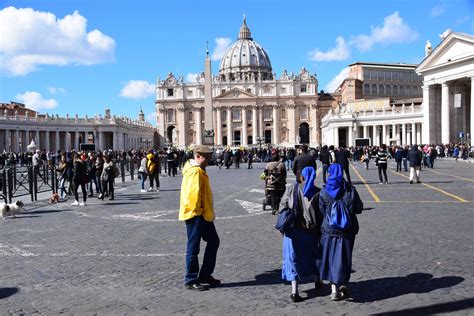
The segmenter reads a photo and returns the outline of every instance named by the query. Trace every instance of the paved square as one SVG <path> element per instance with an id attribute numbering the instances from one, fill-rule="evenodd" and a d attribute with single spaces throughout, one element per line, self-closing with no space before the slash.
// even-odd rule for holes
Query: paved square
<path id="1" fill-rule="evenodd" d="M 225 170 L 209 167 L 217 217 L 216 226 L 221 240 L 215 276 L 223 281 L 222 287 L 199 293 L 183 289 L 184 258 L 186 238 L 184 223 L 177 221 L 181 176 L 161 179 L 161 191 L 157 193 L 139 193 L 138 182 L 118 186 L 115 202 L 90 199 L 87 207 L 71 207 L 68 203 L 27 205 L 27 213 L 0 222 L 0 254 L 2 265 L 0 292 L 0 314 L 171 314 L 321 314 L 434 313 L 474 314 L 474 308 L 474 234 L 474 169 L 471 163 L 438 160 L 433 170 L 424 169 L 421 176 L 422 184 L 409 185 L 405 171 L 397 175 L 393 162 L 389 166 L 389 185 L 379 185 L 377 172 L 372 163 L 371 170 L 365 170 L 365 165 L 355 163 L 350 173 L 367 209 L 359 217 L 361 228 L 354 247 L 353 270 L 350 286 L 353 297 L 352 301 L 334 302 L 329 301 L 329 286 L 318 292 L 308 283 L 301 286 L 302 295 L 308 299 L 295 305 L 289 301 L 290 286 L 281 282 L 281 236 L 273 227 L 276 217 L 260 210 L 264 183 L 257 178 L 265 165 L 257 163 L 252 171 L 245 168 Z M 295 181 L 292 174 L 288 181 Z"/>

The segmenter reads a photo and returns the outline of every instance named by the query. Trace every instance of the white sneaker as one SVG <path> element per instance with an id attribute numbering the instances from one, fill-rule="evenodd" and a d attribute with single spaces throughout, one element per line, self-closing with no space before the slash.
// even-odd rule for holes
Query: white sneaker
<path id="1" fill-rule="evenodd" d="M 148 190 L 148 192 L 152 192 L 154 190 L 153 187 L 150 187 Z"/>
<path id="2" fill-rule="evenodd" d="M 156 190 L 156 192 L 159 192 L 160 191 L 158 187 Z"/>
<path id="3" fill-rule="evenodd" d="M 86 202 L 82 202 L 78 205 L 81 206 L 87 206 L 87 203 Z"/>
<path id="4" fill-rule="evenodd" d="M 140 192 L 142 193 L 146 193 L 147 191 L 143 189 L 142 188 Z"/>
<path id="5" fill-rule="evenodd" d="M 80 203 L 76 200 L 70 205 L 73 206 L 78 206 L 79 204 Z"/>

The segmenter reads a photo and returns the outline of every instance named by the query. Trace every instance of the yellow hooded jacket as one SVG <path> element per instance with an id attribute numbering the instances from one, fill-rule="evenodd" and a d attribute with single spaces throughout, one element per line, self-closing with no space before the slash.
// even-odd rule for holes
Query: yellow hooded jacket
<path id="1" fill-rule="evenodd" d="M 154 156 L 152 153 L 148 153 L 146 157 L 147 157 L 147 170 L 149 175 L 153 174 L 156 167 L 156 165 L 153 160 Z"/>
<path id="2" fill-rule="evenodd" d="M 195 164 L 193 160 L 189 160 L 185 165 L 182 172 L 183 178 L 181 188 L 180 201 L 179 220 L 187 220 L 193 218 L 193 217 L 202 215 L 206 221 L 211 222 L 215 219 L 215 216 L 213 208 L 213 199 L 209 179 L 207 173 L 199 165 Z"/>

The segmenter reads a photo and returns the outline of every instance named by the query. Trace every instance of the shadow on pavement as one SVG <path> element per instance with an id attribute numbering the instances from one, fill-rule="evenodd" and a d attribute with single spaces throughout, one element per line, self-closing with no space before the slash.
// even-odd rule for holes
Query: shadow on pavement
<path id="1" fill-rule="evenodd" d="M 220 287 L 224 288 L 239 287 L 252 286 L 265 285 L 278 284 L 282 284 L 283 282 L 281 278 L 281 269 L 274 269 L 276 270 L 267 271 L 261 274 L 255 276 L 255 280 L 244 281 L 240 282 L 225 283 L 220 286 Z"/>
<path id="2" fill-rule="evenodd" d="M 385 312 L 372 315 L 386 315 L 390 316 L 407 315 L 427 315 L 444 313 L 448 313 L 462 310 L 467 309 L 474 308 L 474 298 L 465 299 L 451 302 L 442 303 L 419 307 L 400 310 L 392 312 Z"/>
<path id="3" fill-rule="evenodd" d="M 6 298 L 15 294 L 19 291 L 19 289 L 15 287 L 11 288 L 0 288 L 0 299 L 2 299 Z"/>
<path id="4" fill-rule="evenodd" d="M 373 302 L 396 297 L 411 293 L 427 293 L 438 289 L 452 287 L 464 281 L 464 278 L 455 276 L 446 276 L 438 278 L 433 278 L 433 275 L 425 273 L 414 273 L 403 277 L 392 277 L 369 280 L 352 283 L 350 283 L 349 287 L 351 291 L 353 301 L 360 303 Z"/>
<path id="5" fill-rule="evenodd" d="M 43 210 L 31 211 L 27 213 L 24 214 L 41 214 L 56 213 L 66 211 L 72 211 L 69 209 L 62 209 L 60 210 Z"/>

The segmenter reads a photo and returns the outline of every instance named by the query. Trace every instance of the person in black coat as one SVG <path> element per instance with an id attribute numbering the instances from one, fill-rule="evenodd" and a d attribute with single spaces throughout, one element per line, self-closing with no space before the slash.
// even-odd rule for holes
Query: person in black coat
<path id="1" fill-rule="evenodd" d="M 328 146 L 326 145 L 324 145 L 319 155 L 319 160 L 321 161 L 322 165 L 322 171 L 323 183 L 326 184 L 326 181 L 327 171 L 329 167 L 330 163 L 330 154 L 328 150 Z"/>
<path id="2" fill-rule="evenodd" d="M 295 158 L 293 163 L 292 170 L 293 172 L 296 176 L 297 181 L 299 181 L 301 174 L 302 170 L 306 167 L 313 167 L 316 171 L 316 162 L 313 156 L 309 154 L 308 153 L 308 148 L 305 144 L 301 147 L 302 153 Z"/>
<path id="3" fill-rule="evenodd" d="M 413 145 L 412 149 L 408 152 L 408 160 L 410 164 L 410 184 L 414 184 L 413 183 L 415 179 L 416 183 L 420 183 L 421 181 L 419 180 L 420 176 L 421 164 L 423 159 L 423 155 L 421 151 L 417 149 L 417 145 Z"/>
<path id="4" fill-rule="evenodd" d="M 350 153 L 345 146 L 343 146 L 335 153 L 336 159 L 336 163 L 340 164 L 346 176 L 346 179 L 349 184 L 351 184 L 351 179 L 349 169 L 349 161 L 351 156 Z"/>
<path id="5" fill-rule="evenodd" d="M 87 198 L 86 189 L 86 185 L 89 180 L 87 174 L 87 167 L 85 162 L 81 158 L 80 153 L 74 153 L 73 170 L 73 175 L 72 180 L 74 187 L 74 191 L 75 201 L 71 204 L 74 206 L 80 205 L 85 207 Z M 83 202 L 79 203 L 79 199 L 78 192 L 79 187 L 81 187 L 83 198 Z"/>

